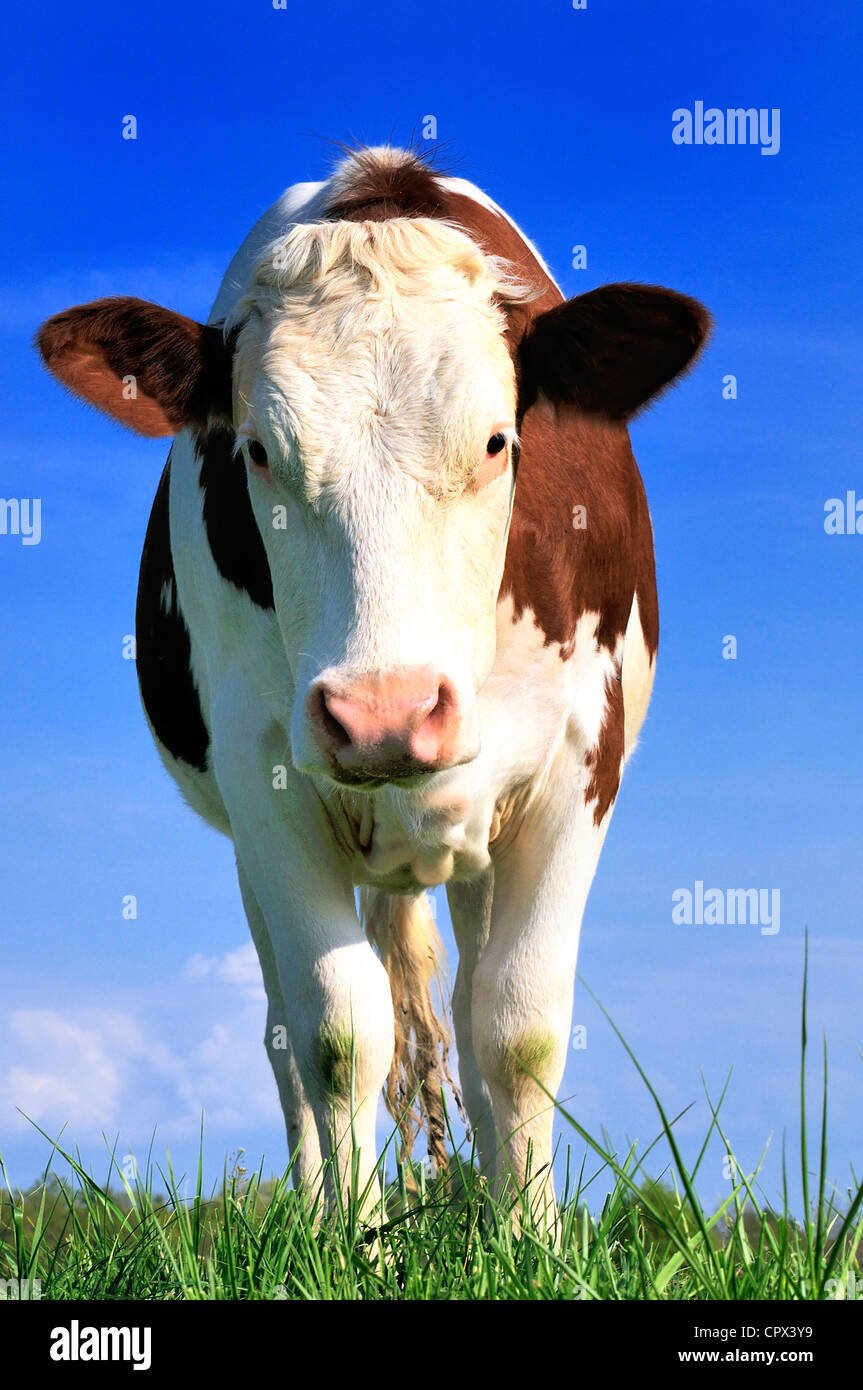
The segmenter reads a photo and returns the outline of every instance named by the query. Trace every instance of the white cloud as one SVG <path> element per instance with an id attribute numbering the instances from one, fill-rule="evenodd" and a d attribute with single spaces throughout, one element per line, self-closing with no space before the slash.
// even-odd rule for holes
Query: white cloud
<path id="1" fill-rule="evenodd" d="M 14 1053 L 18 1058 L 0 1079 L 0 1104 L 3 1110 L 17 1106 L 36 1122 L 44 1125 L 64 1113 L 86 1128 L 97 1128 L 111 1122 L 120 1087 L 120 1081 L 117 1065 L 108 1054 L 98 1029 L 84 1026 L 49 1010 L 17 1010 L 8 1017 L 5 1032 L 13 1041 Z M 26 1123 L 19 1115 L 19 1124 Z"/>
<path id="2" fill-rule="evenodd" d="M 107 1131 L 129 1141 L 150 1134 L 156 1125 L 161 1135 L 189 1137 L 196 1134 L 203 1110 L 207 1131 L 281 1123 L 276 1088 L 263 1048 L 264 992 L 252 943 L 215 957 L 193 956 L 178 981 L 169 981 L 158 996 L 133 1003 L 14 1009 L 0 1017 L 0 1132 L 25 1132 L 31 1119 L 54 1135 L 65 1125 L 71 1142 L 82 1143 Z"/>
<path id="3" fill-rule="evenodd" d="M 195 980 L 211 977 L 241 989 L 246 997 L 264 1002 L 266 997 L 256 951 L 253 942 L 248 943 L 220 957 L 208 957 L 202 954 L 194 954 L 188 962 L 184 973 L 187 978 Z"/>

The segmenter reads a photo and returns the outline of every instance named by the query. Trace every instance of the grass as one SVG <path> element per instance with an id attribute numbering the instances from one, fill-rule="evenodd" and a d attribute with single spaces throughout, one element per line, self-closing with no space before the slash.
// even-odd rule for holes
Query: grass
<path id="1" fill-rule="evenodd" d="M 214 1194 L 204 1195 L 200 1159 L 192 1198 L 182 1195 L 170 1165 L 127 1182 L 111 1153 L 107 1180 L 99 1185 L 74 1157 L 53 1143 L 52 1150 L 69 1164 L 71 1178 L 62 1181 L 48 1171 L 33 1192 L 14 1193 L 0 1159 L 0 1280 L 39 1281 L 41 1298 L 168 1300 L 807 1300 L 851 1296 L 862 1287 L 863 1185 L 855 1179 L 841 1196 L 827 1182 L 827 1070 L 825 1049 L 817 1171 L 810 1173 L 806 1097 L 806 973 L 804 969 L 800 1073 L 800 1169 L 805 1207 L 799 1222 L 790 1211 L 784 1154 L 782 1206 L 774 1210 L 760 1195 L 757 1174 L 737 1170 L 720 1116 L 728 1081 L 715 1105 L 707 1094 L 711 1123 L 692 1169 L 683 1160 L 670 1118 L 637 1060 L 621 1040 L 656 1104 L 660 1125 L 657 1139 L 640 1155 L 632 1147 L 621 1156 L 589 1135 L 565 1109 L 560 1112 L 585 1149 L 576 1173 L 568 1167 L 554 1240 L 533 1224 L 528 1191 L 494 1202 L 470 1155 L 454 1154 L 448 1180 L 430 1180 L 423 1168 L 399 1162 L 374 1227 L 359 1220 L 360 1193 L 324 1213 L 290 1184 L 290 1171 L 275 1181 L 234 1168 Z M 733 1175 L 729 1197 L 716 1211 L 705 1211 L 695 1185 L 709 1143 L 723 1143 Z M 664 1149 L 669 1157 L 663 1180 L 649 1178 L 645 1163 Z M 587 1203 L 601 1181 L 612 1188 L 595 1215 Z"/>

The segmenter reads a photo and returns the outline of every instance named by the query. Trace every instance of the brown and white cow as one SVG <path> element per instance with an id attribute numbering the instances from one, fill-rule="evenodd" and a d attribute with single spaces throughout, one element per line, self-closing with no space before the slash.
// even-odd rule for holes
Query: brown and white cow
<path id="1" fill-rule="evenodd" d="M 374 1192 L 376 1096 L 384 1083 L 397 1110 L 420 1085 L 433 1155 L 442 1157 L 445 1039 L 428 996 L 439 948 L 425 889 L 445 883 L 460 955 L 452 1004 L 462 1092 L 482 1161 L 498 1178 L 550 1171 L 552 1107 L 567 1049 L 580 922 L 625 763 L 646 713 L 659 635 L 650 520 L 626 422 L 689 366 L 705 339 L 709 318 L 699 303 L 667 290 L 632 284 L 607 286 L 565 302 L 538 253 L 502 209 L 469 182 L 436 174 L 414 154 L 383 147 L 348 156 L 326 183 L 293 185 L 257 223 L 231 264 L 206 327 L 141 300 L 114 298 L 62 312 L 43 325 L 38 342 L 49 369 L 77 393 L 143 435 L 176 435 L 154 505 L 143 554 L 138 605 L 138 669 L 144 708 L 160 754 L 193 808 L 235 841 L 240 887 L 269 997 L 266 1038 L 300 1178 L 312 1182 L 333 1145 L 344 1184 L 357 1143 L 360 1185 Z"/>

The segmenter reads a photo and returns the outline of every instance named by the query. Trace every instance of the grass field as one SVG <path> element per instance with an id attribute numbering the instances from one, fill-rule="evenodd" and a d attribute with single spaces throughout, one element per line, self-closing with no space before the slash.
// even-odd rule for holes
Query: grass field
<path id="1" fill-rule="evenodd" d="M 863 1296 L 863 1184 L 855 1179 L 841 1192 L 827 1184 L 827 1054 L 822 1073 L 821 1125 L 811 1157 L 806 1122 L 806 985 L 804 976 L 801 1040 L 799 1146 L 794 1162 L 803 1184 L 803 1211 L 795 1218 L 789 1207 L 790 1168 L 784 1168 L 784 1202 L 775 1210 L 760 1197 L 757 1174 L 735 1173 L 726 1202 L 716 1211 L 706 1212 L 697 1193 L 698 1173 L 709 1145 L 717 1139 L 733 1154 L 719 1114 L 726 1090 L 711 1107 L 712 1121 L 696 1162 L 687 1170 L 675 1138 L 674 1125 L 635 1058 L 630 1054 L 657 1106 L 658 1139 L 642 1153 L 616 1154 L 588 1134 L 563 1110 L 579 1169 L 568 1168 L 554 1237 L 533 1225 L 529 1191 L 495 1203 L 468 1156 L 454 1155 L 448 1179 L 431 1181 L 422 1167 L 398 1163 L 373 1226 L 358 1220 L 362 1193 L 320 1216 L 308 1198 L 292 1189 L 289 1172 L 275 1182 L 235 1167 L 215 1194 L 204 1194 L 200 1162 L 192 1197 L 184 1197 L 171 1170 L 149 1170 L 129 1184 L 111 1156 L 107 1181 L 98 1183 L 58 1144 L 51 1153 L 69 1165 L 70 1178 L 62 1181 L 48 1173 L 29 1193 L 14 1192 L 0 1160 L 0 1277 L 12 1297 L 18 1281 L 26 1281 L 30 1296 L 56 1299 L 231 1300 L 721 1300 L 832 1299 Z M 592 1194 L 612 1184 L 599 1210 L 591 1211 Z M 666 1164 L 661 1182 L 648 1177 Z"/>

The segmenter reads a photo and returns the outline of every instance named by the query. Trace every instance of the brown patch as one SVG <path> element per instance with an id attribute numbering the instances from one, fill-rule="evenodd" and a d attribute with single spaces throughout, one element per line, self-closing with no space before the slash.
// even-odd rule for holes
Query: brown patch
<path id="1" fill-rule="evenodd" d="M 625 744 L 625 728 L 622 686 L 618 679 L 612 679 L 606 690 L 606 709 L 600 734 L 596 747 L 588 752 L 585 758 L 585 765 L 591 774 L 585 790 L 585 802 L 596 800 L 594 811 L 594 823 L 599 826 L 615 799 L 619 788 Z"/>
<path id="2" fill-rule="evenodd" d="M 638 600 L 640 624 L 650 660 L 655 658 L 659 641 L 659 615 L 652 524 L 650 518 L 646 494 L 640 473 L 633 457 L 632 466 L 635 472 L 636 486 L 636 510 L 632 520 L 632 539 L 635 563 L 635 594 Z"/>
<path id="3" fill-rule="evenodd" d="M 645 641 L 652 657 L 658 646 L 658 618 L 652 537 L 646 498 L 625 426 L 566 407 L 556 409 L 545 401 L 529 410 L 522 424 L 523 449 L 501 595 L 513 597 L 515 619 L 530 610 L 548 642 L 561 643 L 561 657 L 568 656 L 579 619 L 587 610 L 599 613 L 596 643 L 614 653 L 627 626 L 634 595 L 637 591 Z M 618 793 L 624 745 L 624 714 L 622 684 L 612 679 L 607 688 L 607 707 L 598 744 L 585 758 L 590 774 L 585 799 L 596 800 L 594 819 L 599 825 Z M 573 507 L 585 507 L 587 525 L 582 529 L 573 527 Z"/>
<path id="4" fill-rule="evenodd" d="M 189 424 L 205 425 L 210 415 L 230 414 L 232 355 L 219 327 L 204 325 L 151 303 L 133 298 L 118 297 L 99 300 L 61 312 L 44 322 L 37 335 L 37 345 L 48 369 L 70 390 L 138 433 L 154 437 L 174 434 Z"/>
<path id="5" fill-rule="evenodd" d="M 397 217 L 437 217 L 445 215 L 445 197 L 434 171 L 417 156 L 405 153 L 402 160 L 385 160 L 366 149 L 352 153 L 349 171 L 340 181 L 340 187 L 326 206 L 325 215 L 328 220 L 381 221 Z"/>
<path id="6" fill-rule="evenodd" d="M 521 425 L 522 450 L 511 530 L 500 596 L 512 595 L 516 620 L 529 608 L 548 642 L 571 643 L 579 617 L 588 609 L 600 613 L 596 642 L 613 651 L 627 624 L 640 567 L 647 586 L 653 573 L 647 560 L 652 551 L 646 500 L 625 427 L 564 406 L 558 410 L 545 401 L 529 411 Z M 581 529 L 573 526 L 575 507 L 585 507 L 587 524 Z M 644 607 L 651 612 L 649 594 Z"/>

